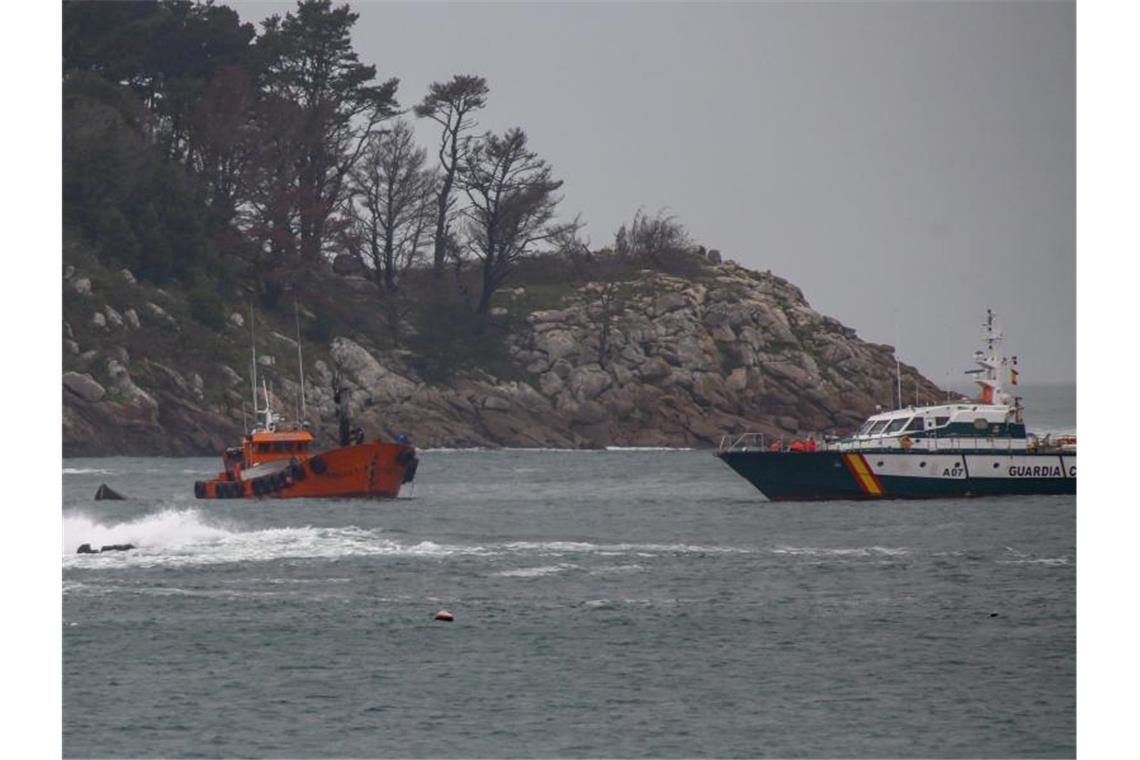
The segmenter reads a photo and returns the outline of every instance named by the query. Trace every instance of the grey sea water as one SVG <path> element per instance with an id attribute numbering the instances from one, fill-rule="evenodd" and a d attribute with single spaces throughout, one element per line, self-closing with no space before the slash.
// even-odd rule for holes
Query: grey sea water
<path id="1" fill-rule="evenodd" d="M 1075 755 L 1075 498 L 1068 496 L 918 502 L 771 504 L 705 451 L 427 451 L 414 490 L 395 501 L 196 502 L 191 482 L 217 470 L 214 459 L 67 459 L 63 476 L 63 742 L 65 757 L 756 756 L 1054 757 Z M 136 543 L 136 551 L 92 556 L 73 553 L 81 543 Z M 91 499 L 103 481 L 132 498 L 118 503 Z M 431 620 L 440 608 L 455 613 L 454 624 Z"/>

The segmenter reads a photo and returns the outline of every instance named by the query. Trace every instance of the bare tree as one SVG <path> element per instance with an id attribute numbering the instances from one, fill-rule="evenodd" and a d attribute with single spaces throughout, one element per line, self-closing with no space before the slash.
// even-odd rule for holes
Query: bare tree
<path id="1" fill-rule="evenodd" d="M 412 127 L 406 121 L 398 120 L 391 129 L 372 134 L 358 166 L 351 172 L 350 187 L 354 199 L 352 249 L 371 274 L 385 298 L 390 331 L 397 338 L 399 323 L 407 306 L 399 297 L 399 283 L 402 276 L 421 256 L 433 218 L 436 174 L 426 167 L 427 152 L 415 144 Z"/>
<path id="2" fill-rule="evenodd" d="M 493 294 L 509 277 L 518 258 L 536 251 L 540 244 L 564 235 L 574 223 L 559 225 L 553 223 L 556 208 L 561 199 L 556 193 L 563 183 L 553 179 L 551 166 L 527 148 L 527 137 L 520 128 L 512 128 L 501 136 L 488 133 L 470 148 L 460 176 L 463 189 L 471 205 L 462 211 L 466 219 L 467 249 L 482 262 L 482 290 L 476 313 L 487 314 Z"/>
<path id="3" fill-rule="evenodd" d="M 442 276 L 448 253 L 448 223 L 453 201 L 452 192 L 461 159 L 471 137 L 463 135 L 478 125 L 471 113 L 485 107 L 488 88 L 484 77 L 457 74 L 450 81 L 432 83 L 426 96 L 414 109 L 416 116 L 429 118 L 441 125 L 442 129 L 438 152 L 441 176 L 436 198 L 433 274 L 437 278 Z"/>
<path id="4" fill-rule="evenodd" d="M 354 216 L 359 236 L 363 240 L 362 258 L 372 271 L 376 282 L 385 293 L 397 290 L 399 276 L 409 268 L 419 256 L 426 238 L 427 215 L 435 186 L 435 174 L 425 167 L 427 155 L 425 150 L 416 146 L 412 128 L 405 120 L 398 120 L 391 129 L 372 134 L 361 161 L 351 174 L 350 188 L 355 202 Z"/>
<path id="5" fill-rule="evenodd" d="M 646 215 L 643 209 L 638 209 L 631 223 L 620 227 L 615 236 L 615 250 L 620 254 L 634 256 L 648 256 L 652 258 L 662 253 L 685 250 L 691 245 L 689 235 L 682 224 L 672 215 L 667 215 L 662 209 L 653 218 Z"/>
<path id="6" fill-rule="evenodd" d="M 581 236 L 581 230 L 584 225 L 579 215 L 569 224 L 557 230 L 550 240 L 553 254 L 564 259 L 569 262 L 575 278 L 588 277 L 590 268 L 594 261 L 594 255 L 590 248 L 590 240 Z"/>

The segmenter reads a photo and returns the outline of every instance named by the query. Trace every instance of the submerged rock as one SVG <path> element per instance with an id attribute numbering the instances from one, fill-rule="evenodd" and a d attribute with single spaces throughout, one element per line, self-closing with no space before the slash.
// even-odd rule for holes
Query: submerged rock
<path id="1" fill-rule="evenodd" d="M 136 549 L 135 545 L 131 544 L 114 544 L 102 546 L 99 550 L 95 550 L 89 543 L 84 543 L 79 546 L 77 550 L 77 554 L 94 554 L 113 551 L 126 551 Z"/>
<path id="2" fill-rule="evenodd" d="M 95 495 L 95 500 L 122 500 L 126 498 L 105 484 L 101 484 Z"/>

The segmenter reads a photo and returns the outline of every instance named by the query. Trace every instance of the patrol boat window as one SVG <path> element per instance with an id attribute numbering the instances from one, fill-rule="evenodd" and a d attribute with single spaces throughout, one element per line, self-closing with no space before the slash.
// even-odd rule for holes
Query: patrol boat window
<path id="1" fill-rule="evenodd" d="M 949 420 L 949 416 L 936 416 L 934 424 L 937 428 L 948 424 Z"/>
<path id="2" fill-rule="evenodd" d="M 876 423 L 872 420 L 868 420 L 862 425 L 856 433 L 856 435 L 865 435 L 869 433 L 870 428 Z"/>
<path id="3" fill-rule="evenodd" d="M 924 431 L 924 418 L 915 416 L 905 428 L 906 432 L 915 431 Z"/>
<path id="4" fill-rule="evenodd" d="M 877 434 L 882 431 L 885 426 L 889 423 L 889 420 L 881 420 L 874 425 L 868 432 L 868 435 L 873 435 Z"/>
<path id="5" fill-rule="evenodd" d="M 899 431 L 905 425 L 909 418 L 896 418 L 898 419 L 892 420 L 884 432 L 888 434 Z"/>

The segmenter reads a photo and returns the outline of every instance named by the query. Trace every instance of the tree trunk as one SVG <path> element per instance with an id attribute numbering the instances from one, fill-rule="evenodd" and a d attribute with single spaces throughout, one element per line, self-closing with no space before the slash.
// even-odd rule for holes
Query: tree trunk
<path id="1" fill-rule="evenodd" d="M 446 171 L 440 193 L 438 205 L 438 212 L 434 250 L 433 275 L 436 280 L 442 277 L 446 254 L 446 241 L 445 236 L 447 217 L 448 203 L 455 176 L 457 171 L 459 148 L 458 143 L 459 126 L 462 122 L 463 115 L 461 111 L 455 128 L 450 130 L 451 152 L 451 159 L 450 166 L 445 166 Z M 441 165 L 443 156 L 441 151 Z"/>
<path id="2" fill-rule="evenodd" d="M 445 234 L 448 198 L 451 187 L 453 175 L 449 173 L 445 178 L 440 194 L 438 204 L 438 213 L 435 231 L 434 244 L 433 276 L 436 280 L 442 278 L 445 263 L 446 251 L 446 243 Z"/>
<path id="3" fill-rule="evenodd" d="M 495 289 L 493 272 L 494 266 L 494 257 L 490 255 L 484 260 L 482 290 L 477 310 L 478 315 L 486 315 L 489 311 L 491 299 Z"/>
<path id="4" fill-rule="evenodd" d="M 386 293 L 390 294 L 394 292 L 396 288 L 396 276 L 394 255 L 394 229 L 389 229 L 385 232 L 384 265 L 384 288 Z"/>

